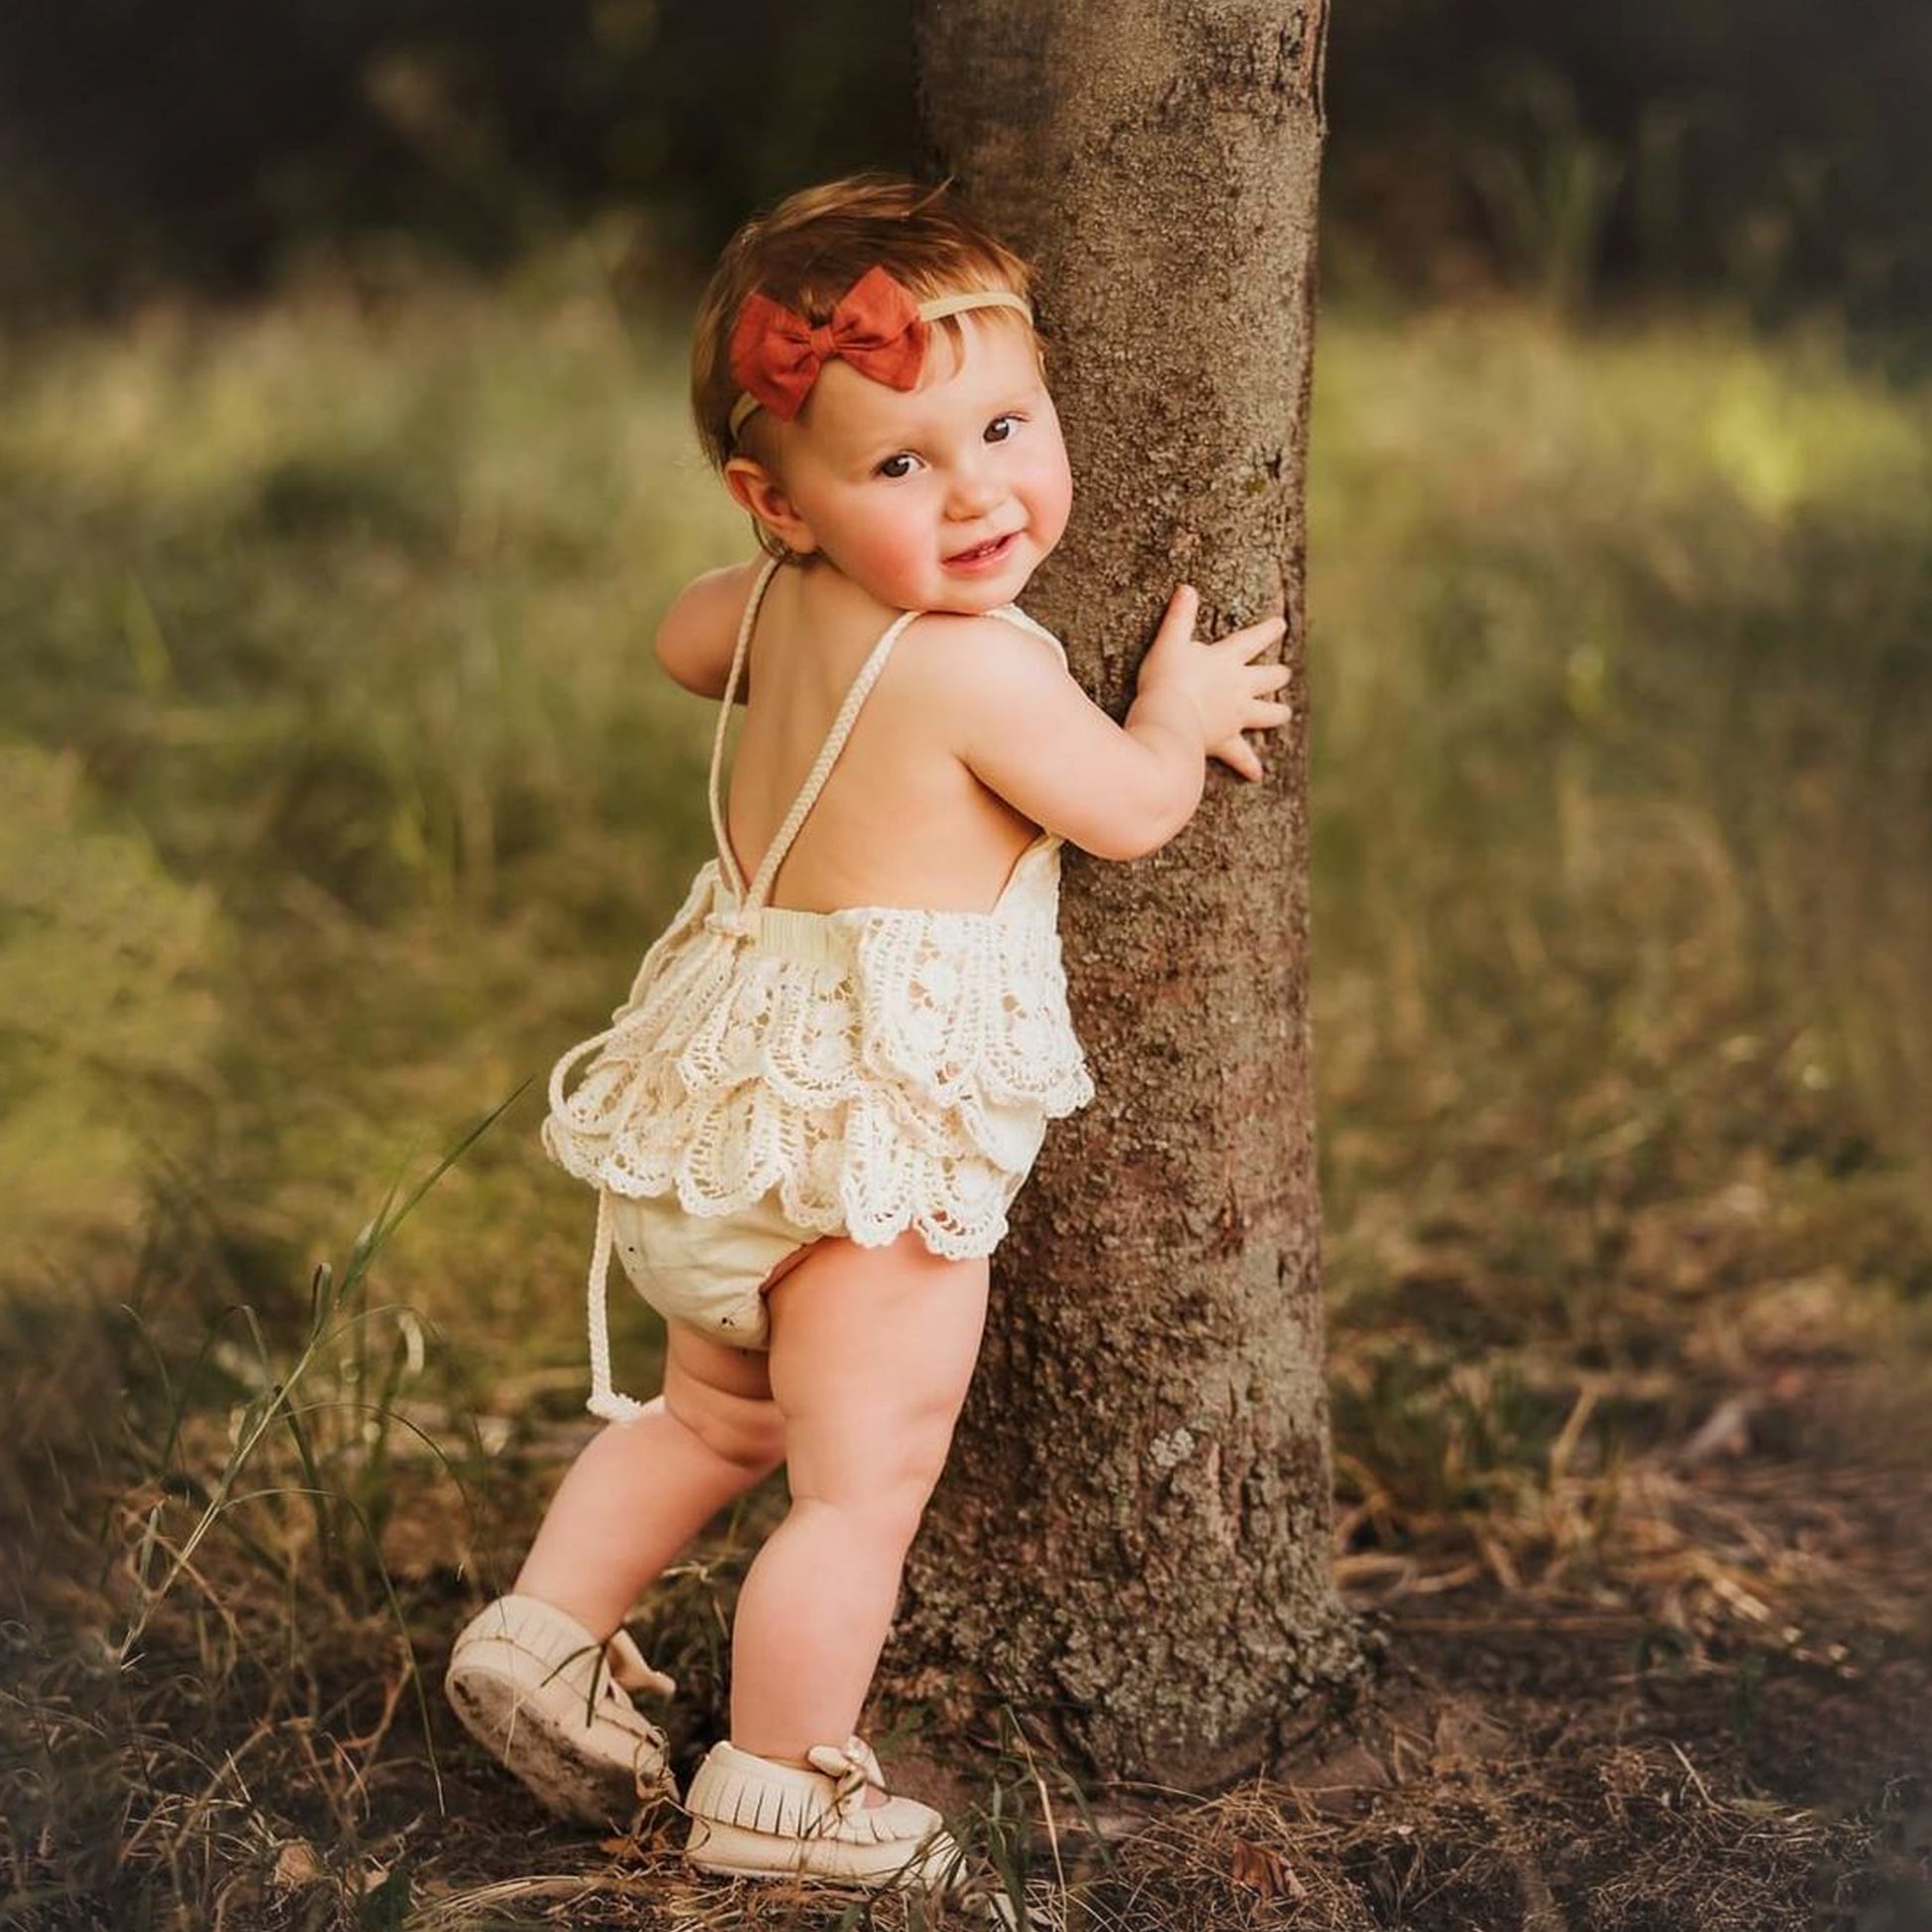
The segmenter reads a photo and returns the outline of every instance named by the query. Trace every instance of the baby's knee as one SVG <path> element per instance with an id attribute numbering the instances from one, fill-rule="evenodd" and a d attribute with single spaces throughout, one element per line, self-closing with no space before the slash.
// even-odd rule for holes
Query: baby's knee
<path id="1" fill-rule="evenodd" d="M 848 1486 L 836 1500 L 847 1513 L 864 1524 L 871 1539 L 881 1546 L 907 1547 L 913 1539 L 943 1468 L 950 1431 L 941 1436 L 926 1434 L 898 1443 L 874 1460 L 862 1481 Z"/>
<path id="2" fill-rule="evenodd" d="M 667 1380 L 665 1403 L 672 1416 L 721 1459 L 759 1475 L 777 1466 L 785 1456 L 785 1432 L 783 1418 L 774 1402 L 692 1385 L 674 1386 Z"/>

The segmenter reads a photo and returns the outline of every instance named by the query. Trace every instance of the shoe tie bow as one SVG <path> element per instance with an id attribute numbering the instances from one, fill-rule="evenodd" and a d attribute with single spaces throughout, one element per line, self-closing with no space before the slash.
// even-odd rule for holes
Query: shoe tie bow
<path id="1" fill-rule="evenodd" d="M 671 1677 L 649 1665 L 627 1630 L 620 1627 L 604 1647 L 610 1681 L 626 1693 L 648 1692 L 667 1697 L 675 1694 L 676 1684 Z"/>
<path id="2" fill-rule="evenodd" d="M 835 1779 L 834 1810 L 841 1817 L 849 1816 L 856 1807 L 863 1804 L 863 1793 L 869 1785 L 885 1791 L 883 1772 L 875 1753 L 861 1737 L 854 1733 L 843 1745 L 817 1745 L 808 1749 L 807 1762 L 811 1767 Z"/>

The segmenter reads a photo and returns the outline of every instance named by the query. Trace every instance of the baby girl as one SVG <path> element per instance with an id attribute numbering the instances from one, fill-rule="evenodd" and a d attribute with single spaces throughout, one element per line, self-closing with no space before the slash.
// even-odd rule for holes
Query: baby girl
<path id="1" fill-rule="evenodd" d="M 992 1254 L 1049 1121 L 1086 1103 L 1093 1090 L 1067 1012 L 1055 919 L 1061 843 L 1113 862 L 1141 858 L 1175 837 L 1197 808 L 1209 757 L 1254 779 L 1262 765 L 1243 733 L 1283 724 L 1285 668 L 1255 661 L 1285 627 L 1275 617 L 1211 643 L 1194 639 L 1195 593 L 1174 591 L 1121 724 L 1083 695 L 1056 640 L 1014 604 L 1064 532 L 1072 485 L 1020 261 L 941 191 L 868 177 L 802 192 L 738 232 L 715 271 L 698 319 L 692 390 L 700 438 L 765 555 L 690 583 L 663 618 L 656 654 L 677 683 L 721 702 L 710 773 L 716 848 L 607 1032 L 571 1053 L 553 1077 L 545 1146 L 599 1194 L 591 1293 L 592 1410 L 609 1422 L 568 1470 L 514 1584 L 457 1639 L 447 1686 L 464 1723 L 549 1808 L 586 1823 L 625 1819 L 640 1797 L 677 1796 L 662 1735 L 629 1694 L 670 1689 L 621 1626 L 641 1592 L 721 1508 L 784 1463 L 791 1502 L 746 1575 L 733 1625 L 730 1739 L 713 1744 L 683 1795 L 689 1863 L 707 1872 L 941 1888 L 962 1863 L 935 1810 L 889 1788 L 857 1725 L 893 1616 L 904 1556 L 941 1469 L 979 1349 Z M 642 1405 L 612 1390 L 604 1291 L 612 1253 L 667 1326 L 662 1393 Z M 745 704 L 727 798 L 719 785 L 729 719 Z"/>

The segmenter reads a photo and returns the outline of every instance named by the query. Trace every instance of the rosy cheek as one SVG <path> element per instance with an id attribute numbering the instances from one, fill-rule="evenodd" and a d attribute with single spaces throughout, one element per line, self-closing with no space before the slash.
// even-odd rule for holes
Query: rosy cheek
<path id="1" fill-rule="evenodd" d="M 1063 527 L 1070 513 L 1071 491 L 1071 481 L 1065 465 L 1055 465 L 1040 481 L 1039 495 L 1042 509 L 1046 512 L 1044 520 L 1050 523 L 1056 532 Z"/>

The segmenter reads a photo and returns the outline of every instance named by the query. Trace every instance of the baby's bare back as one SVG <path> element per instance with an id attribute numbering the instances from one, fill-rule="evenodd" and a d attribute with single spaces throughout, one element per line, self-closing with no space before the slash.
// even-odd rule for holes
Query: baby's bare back
<path id="1" fill-rule="evenodd" d="M 1018 859 L 1039 830 L 976 778 L 950 745 L 943 708 L 933 702 L 935 655 L 960 641 L 943 617 L 916 621 L 900 635 L 862 710 L 836 766 L 779 871 L 769 901 L 777 906 L 824 911 L 859 905 L 891 905 L 983 911 L 993 908 Z M 726 814 L 731 845 L 746 879 L 753 877 L 810 770 L 852 683 L 893 617 L 832 570 L 779 571 L 759 613 L 749 655 L 750 697 L 733 762 Z"/>

